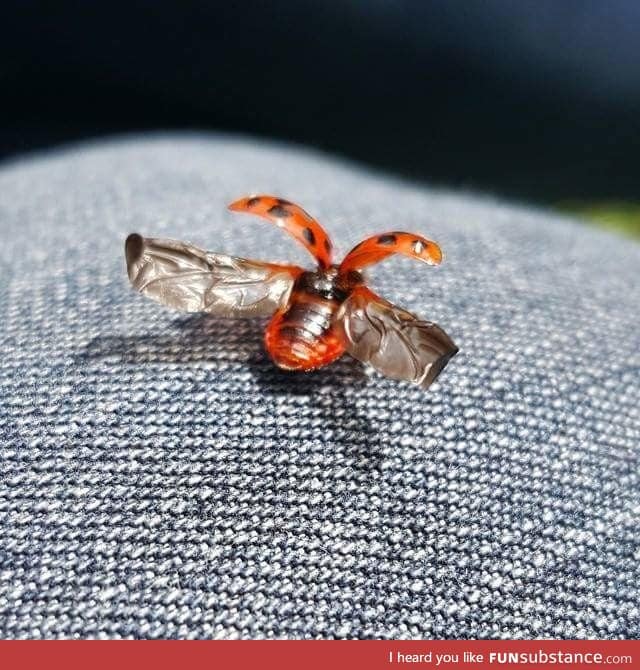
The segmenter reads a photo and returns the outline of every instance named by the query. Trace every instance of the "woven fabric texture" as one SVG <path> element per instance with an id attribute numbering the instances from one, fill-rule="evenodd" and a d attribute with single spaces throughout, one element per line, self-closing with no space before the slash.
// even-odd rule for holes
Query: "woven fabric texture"
<path id="1" fill-rule="evenodd" d="M 227 638 L 638 637 L 640 633 L 640 246 L 554 215 L 465 194 L 420 188 L 309 152 L 221 135 L 135 137 L 67 149 L 6 164 L 0 171 L 0 634 L 6 637 L 212 637 Z M 461 349 L 428 392 L 372 374 L 348 357 L 315 374 L 285 374 L 272 367 L 261 346 L 263 320 L 235 321 L 180 315 L 134 294 L 126 278 L 122 246 L 127 232 L 189 240 L 208 249 L 272 261 L 309 263 L 303 249 L 266 222 L 225 212 L 226 203 L 251 192 L 274 193 L 302 204 L 327 227 L 341 253 L 365 236 L 390 230 L 418 231 L 440 242 L 446 261 L 435 269 L 404 259 L 390 259 L 372 272 L 372 286 L 388 299 L 444 326 Z"/>

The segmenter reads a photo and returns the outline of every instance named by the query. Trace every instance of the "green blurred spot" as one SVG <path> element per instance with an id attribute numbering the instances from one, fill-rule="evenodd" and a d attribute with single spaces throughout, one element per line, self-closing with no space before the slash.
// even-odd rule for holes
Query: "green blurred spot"
<path id="1" fill-rule="evenodd" d="M 619 232 L 632 237 L 640 238 L 640 203 L 621 201 L 589 202 L 575 202 L 560 203 L 558 208 L 582 217 L 604 228 Z"/>

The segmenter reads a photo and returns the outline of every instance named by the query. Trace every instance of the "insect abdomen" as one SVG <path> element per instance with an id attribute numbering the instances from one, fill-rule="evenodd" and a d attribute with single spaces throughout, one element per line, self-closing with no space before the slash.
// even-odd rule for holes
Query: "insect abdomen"
<path id="1" fill-rule="evenodd" d="M 300 290 L 293 290 L 288 306 L 275 314 L 265 331 L 265 346 L 273 361 L 281 368 L 291 370 L 312 370 L 323 366 L 340 357 L 346 349 L 334 330 L 332 322 L 334 313 L 338 306 L 338 301 Z"/>

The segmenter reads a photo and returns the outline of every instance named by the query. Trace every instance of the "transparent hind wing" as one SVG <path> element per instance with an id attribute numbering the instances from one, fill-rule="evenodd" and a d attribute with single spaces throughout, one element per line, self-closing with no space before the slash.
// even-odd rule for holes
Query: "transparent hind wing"
<path id="1" fill-rule="evenodd" d="M 146 238 L 132 233 L 126 240 L 125 251 L 128 275 L 134 289 L 157 302 L 184 312 L 203 312 L 226 317 L 251 317 L 270 316 L 282 305 L 286 303 L 296 278 L 302 271 L 299 267 L 271 264 L 209 252 L 187 243 L 173 240 Z"/>
<path id="2" fill-rule="evenodd" d="M 446 333 L 434 323 L 420 320 L 410 313 L 381 298 L 365 287 L 358 287 L 343 303 L 336 317 L 336 327 L 345 344 L 347 352 L 360 361 L 373 367 L 384 375 L 393 379 L 408 381 L 427 389 L 458 350 Z"/>

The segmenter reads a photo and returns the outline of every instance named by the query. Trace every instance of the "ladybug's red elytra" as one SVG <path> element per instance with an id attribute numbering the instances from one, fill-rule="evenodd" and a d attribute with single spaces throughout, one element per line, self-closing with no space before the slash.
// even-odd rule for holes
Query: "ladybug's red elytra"
<path id="1" fill-rule="evenodd" d="M 317 268 L 311 271 L 292 265 L 282 265 L 244 259 L 206 251 L 184 242 L 143 237 L 135 233 L 128 236 L 125 246 L 128 275 L 135 289 L 158 302 L 184 312 L 204 312 L 225 317 L 271 317 L 264 338 L 266 350 L 276 365 L 286 370 L 307 371 L 321 368 L 347 353 L 391 378 L 413 382 L 427 388 L 459 349 L 437 324 L 422 320 L 378 296 L 365 285 L 361 270 L 394 254 L 401 254 L 437 266 L 442 260 L 442 252 L 436 243 L 416 234 L 394 231 L 370 237 L 353 248 L 338 265 L 332 261 L 332 241 L 320 224 L 299 206 L 284 199 L 266 195 L 254 195 L 235 201 L 228 208 L 233 211 L 251 213 L 273 222 L 300 242 L 316 260 Z"/>

